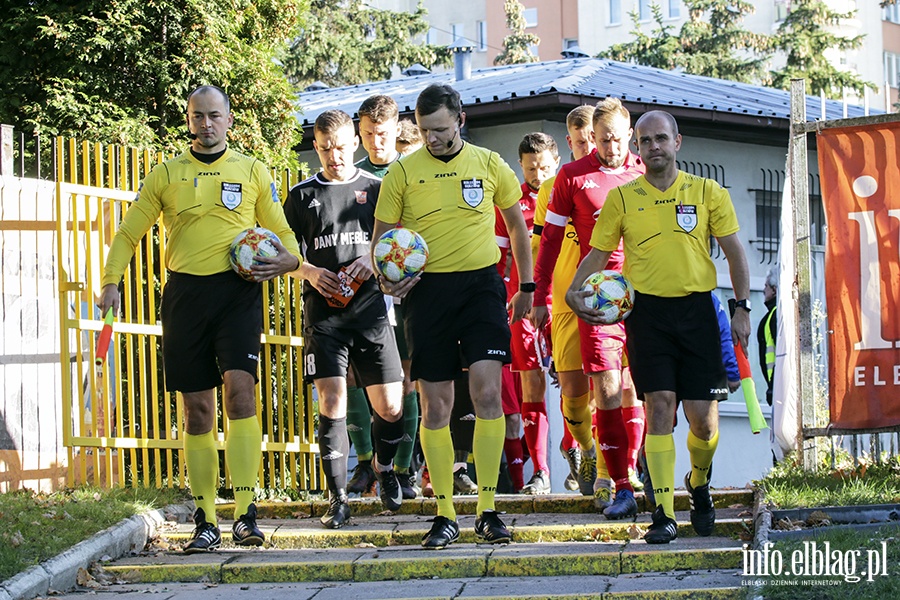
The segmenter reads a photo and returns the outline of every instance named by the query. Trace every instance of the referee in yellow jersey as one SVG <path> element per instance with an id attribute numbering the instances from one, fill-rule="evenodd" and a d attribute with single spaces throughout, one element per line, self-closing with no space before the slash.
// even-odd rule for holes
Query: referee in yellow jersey
<path id="1" fill-rule="evenodd" d="M 118 285 L 137 245 L 162 213 L 167 238 L 165 264 L 169 274 L 161 300 L 162 344 L 166 389 L 182 393 L 185 415 L 184 454 L 195 506 L 195 529 L 184 550 L 186 554 L 214 550 L 222 544 L 215 511 L 219 469 L 215 432 L 216 406 L 215 388 L 224 382 L 224 410 L 229 422 L 224 455 L 234 488 L 235 507 L 232 537 L 237 545 L 260 546 L 265 538 L 257 526 L 254 495 L 261 458 L 262 435 L 256 413 L 255 391 L 262 326 L 262 295 L 259 283 L 300 268 L 300 250 L 293 231 L 289 227 L 267 165 L 227 148 L 226 134 L 233 122 L 228 95 L 216 86 L 200 86 L 187 97 L 187 126 L 192 145 L 188 151 L 154 168 L 142 182 L 138 198 L 129 209 L 111 245 L 105 268 L 100 306 L 104 315 L 109 307 L 118 312 L 120 300 Z M 230 268 L 228 256 L 232 239 L 257 222 L 276 233 L 285 245 L 277 244 L 278 254 L 252 269 L 257 282 L 243 280 Z"/>
<path id="2" fill-rule="evenodd" d="M 377 207 L 373 241 L 398 224 L 420 233 L 428 244 L 430 252 L 425 274 L 394 284 L 379 276 L 383 293 L 403 298 L 406 334 L 411 360 L 411 376 L 419 385 L 423 416 L 420 439 L 438 506 L 438 514 L 421 544 L 427 548 L 442 548 L 459 538 L 459 529 L 452 500 L 454 452 L 449 426 L 454 395 L 453 381 L 468 367 L 470 391 L 476 415 L 473 449 L 479 486 L 475 532 L 480 542 L 509 543 L 511 535 L 495 510 L 494 499 L 505 432 L 501 398 L 501 367 L 510 361 L 510 335 L 505 286 L 495 267 L 501 255 L 494 236 L 495 205 L 507 224 L 521 287 L 510 301 L 512 323 L 520 319 L 531 309 L 534 289 L 529 235 L 518 201 L 522 195 L 516 175 L 497 153 L 465 142 L 460 135 L 465 119 L 458 92 L 448 85 L 436 84 L 427 87 L 417 98 L 416 119 L 426 145 L 392 165 L 383 182 Z"/>
<path id="3" fill-rule="evenodd" d="M 581 285 L 590 274 L 603 268 L 622 238 L 624 242 L 624 275 L 636 289 L 635 308 L 626 322 L 628 356 L 637 393 L 644 395 L 647 419 L 646 455 L 657 506 L 645 539 L 649 543 L 668 543 L 676 538 L 677 530 L 673 505 L 675 451 L 672 433 L 677 400 L 682 400 L 690 428 L 687 443 L 693 469 L 684 478 L 691 500 L 691 522 L 698 535 L 710 536 L 715 526 L 715 512 L 709 490 L 713 456 L 719 439 L 717 401 L 727 398 L 728 388 L 722 357 L 717 319 L 710 291 L 717 286 L 716 268 L 710 257 L 709 237 L 715 236 L 727 259 L 738 308 L 731 322 L 733 339 L 739 341 L 746 351 L 750 331 L 749 274 L 745 252 L 737 234 L 739 226 L 729 194 L 714 181 L 678 171 L 675 160 L 682 141 L 675 118 L 663 111 L 651 111 L 639 118 L 635 126 L 636 143 L 646 167 L 645 175 L 610 191 L 592 233 L 590 253 L 583 260 L 566 295 L 566 301 L 581 319 L 599 324 L 599 311 L 586 309 Z"/>

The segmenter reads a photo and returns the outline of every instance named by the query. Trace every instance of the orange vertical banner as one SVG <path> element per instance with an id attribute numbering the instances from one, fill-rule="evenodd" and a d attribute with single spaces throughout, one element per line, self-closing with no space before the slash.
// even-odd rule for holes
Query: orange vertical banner
<path id="1" fill-rule="evenodd" d="M 825 287 L 830 331 L 829 380 L 831 423 L 837 427 L 861 429 L 900 425 L 900 256 L 900 122 L 887 123 L 824 130 L 817 135 L 818 158 L 822 192 L 828 228 L 826 254 Z"/>

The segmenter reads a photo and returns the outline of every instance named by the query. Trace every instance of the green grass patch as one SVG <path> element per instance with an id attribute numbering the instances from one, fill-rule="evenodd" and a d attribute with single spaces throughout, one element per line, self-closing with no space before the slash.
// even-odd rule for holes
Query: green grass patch
<path id="1" fill-rule="evenodd" d="M 36 494 L 29 490 L 23 490 L 0 494 L 0 582 L 63 551 L 121 520 L 143 512 L 186 500 L 189 496 L 185 491 L 177 489 L 150 489 L 146 488 L 102 489 L 85 487 L 47 494 Z"/>
<path id="2" fill-rule="evenodd" d="M 863 600 L 900 598 L 900 541 L 897 527 L 886 527 L 875 530 L 858 531 L 843 529 L 838 530 L 820 529 L 815 537 L 804 540 L 781 540 L 770 549 L 770 557 L 777 553 L 783 564 L 782 576 L 745 577 L 745 584 L 753 579 L 761 582 L 760 595 L 768 600 Z M 827 557 L 829 571 L 840 575 L 825 575 L 819 559 Z M 819 552 L 816 565 L 810 560 L 815 550 Z M 769 559 L 770 570 L 777 567 L 777 561 Z M 798 572 L 807 574 L 794 575 Z"/>
<path id="3" fill-rule="evenodd" d="M 764 491 L 768 502 L 780 508 L 801 508 L 823 506 L 843 506 L 900 502 L 900 458 L 893 457 L 879 463 L 864 463 L 854 466 L 849 463 L 834 469 L 822 467 L 814 471 L 806 471 L 794 461 L 786 460 L 775 467 L 761 480 L 755 483 Z"/>

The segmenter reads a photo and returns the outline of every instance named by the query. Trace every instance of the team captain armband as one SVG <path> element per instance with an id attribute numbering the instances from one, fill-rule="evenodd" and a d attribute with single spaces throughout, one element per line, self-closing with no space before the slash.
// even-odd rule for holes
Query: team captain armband
<path id="1" fill-rule="evenodd" d="M 362 284 L 364 280 L 349 275 L 346 271 L 346 267 L 342 267 L 337 274 L 340 281 L 340 294 L 325 299 L 327 303 L 334 308 L 345 308 L 354 297 L 356 292 Z"/>

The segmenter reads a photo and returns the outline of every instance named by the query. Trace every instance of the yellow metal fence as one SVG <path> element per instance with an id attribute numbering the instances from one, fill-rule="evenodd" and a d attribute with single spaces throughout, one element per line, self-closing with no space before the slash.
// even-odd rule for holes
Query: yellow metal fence
<path id="1" fill-rule="evenodd" d="M 96 337 L 103 324 L 96 303 L 101 293 L 101 278 L 108 247 L 144 175 L 165 158 L 161 153 L 62 139 L 55 140 L 58 280 L 61 338 L 63 441 L 68 453 L 68 482 L 89 482 L 103 486 L 186 486 L 182 447 L 183 421 L 181 397 L 165 392 L 160 348 L 159 299 L 167 278 L 164 266 L 165 233 L 159 221 L 139 244 L 121 287 L 123 314 L 116 318 L 112 343 L 102 373 L 94 374 Z M 293 279 L 280 278 L 264 284 L 263 331 L 257 406 L 263 432 L 263 459 L 260 471 L 260 486 L 271 490 L 323 488 L 323 479 L 318 465 L 312 392 L 302 381 L 301 358 L 300 283 Z M 219 450 L 223 450 L 227 426 L 219 393 L 217 424 Z M 284 196 L 298 174 L 286 172 L 275 174 Z M 224 461 L 220 459 L 226 487 L 229 483 Z"/>

